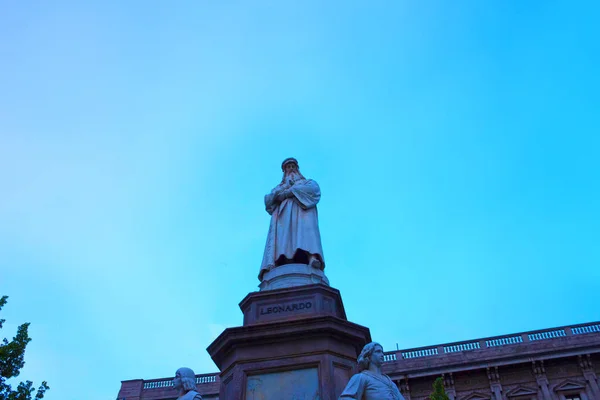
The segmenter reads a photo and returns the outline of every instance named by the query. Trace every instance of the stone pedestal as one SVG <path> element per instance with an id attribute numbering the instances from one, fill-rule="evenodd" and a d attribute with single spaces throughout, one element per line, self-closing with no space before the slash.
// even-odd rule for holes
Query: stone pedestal
<path id="1" fill-rule="evenodd" d="M 249 293 L 240 304 L 244 317 L 244 326 L 226 329 L 207 349 L 212 358 L 221 371 L 220 400 L 244 400 L 263 399 L 267 400 L 304 399 L 336 400 L 356 369 L 356 359 L 363 346 L 371 341 L 369 329 L 347 321 L 339 291 L 322 283 Z"/>
<path id="2" fill-rule="evenodd" d="M 265 273 L 259 287 L 261 291 L 279 289 L 289 287 L 321 283 L 329 286 L 329 282 L 323 271 L 306 264 L 300 264 L 294 263 L 279 266 Z"/>

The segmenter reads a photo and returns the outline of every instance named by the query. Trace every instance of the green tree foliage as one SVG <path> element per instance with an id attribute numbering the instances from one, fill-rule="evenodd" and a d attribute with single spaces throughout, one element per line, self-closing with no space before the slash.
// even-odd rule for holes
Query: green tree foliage
<path id="1" fill-rule="evenodd" d="M 445 391 L 444 385 L 442 377 L 439 377 L 434 381 L 433 386 L 433 393 L 429 396 L 430 400 L 449 400 L 449 398 Z"/>
<path id="2" fill-rule="evenodd" d="M 45 380 L 35 392 L 32 381 L 20 382 L 15 391 L 11 386 L 5 382 L 9 379 L 16 377 L 20 374 L 21 369 L 24 365 L 24 355 L 27 344 L 32 340 L 28 335 L 28 331 L 29 323 L 24 323 L 18 327 L 16 336 L 9 342 L 5 337 L 0 345 L 0 400 L 38 400 L 43 398 L 45 393 L 49 388 Z M 0 311 L 7 302 L 8 296 L 2 296 L 0 299 Z M 5 320 L 0 319 L 0 330 Z"/>

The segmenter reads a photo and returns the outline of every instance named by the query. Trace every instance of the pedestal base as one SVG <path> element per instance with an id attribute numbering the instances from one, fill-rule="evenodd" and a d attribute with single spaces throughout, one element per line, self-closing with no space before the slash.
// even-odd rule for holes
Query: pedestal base
<path id="1" fill-rule="evenodd" d="M 323 271 L 306 264 L 286 264 L 274 268 L 268 272 L 264 273 L 262 282 L 258 285 L 261 291 L 313 284 L 324 284 L 329 286 L 329 282 Z"/>
<path id="2" fill-rule="evenodd" d="M 221 371 L 221 385 L 219 398 L 226 400 L 250 400 L 254 398 L 267 400 L 304 399 L 336 400 L 356 369 L 356 358 L 365 344 L 371 341 L 369 329 L 347 321 L 339 291 L 322 284 L 251 293 L 240 303 L 244 316 L 244 326 L 226 329 L 207 349 L 213 360 Z"/>
<path id="3" fill-rule="evenodd" d="M 271 322 L 282 320 L 304 319 L 316 316 L 323 316 L 327 315 L 346 320 L 346 315 L 339 291 L 323 284 L 315 284 L 311 285 L 297 286 L 282 289 L 253 292 L 249 294 L 238 304 L 244 315 L 244 326 L 260 323 Z"/>

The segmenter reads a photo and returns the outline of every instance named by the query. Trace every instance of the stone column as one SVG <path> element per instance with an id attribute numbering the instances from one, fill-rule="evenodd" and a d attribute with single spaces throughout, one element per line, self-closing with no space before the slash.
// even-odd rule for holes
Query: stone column
<path id="1" fill-rule="evenodd" d="M 553 400 L 553 397 L 549 389 L 549 382 L 546 375 L 545 370 L 543 359 L 539 361 L 533 361 L 532 364 L 533 371 L 536 378 L 536 381 L 542 392 L 542 400 Z"/>
<path id="2" fill-rule="evenodd" d="M 442 378 L 443 376 L 445 390 L 450 400 L 455 400 L 456 398 L 456 392 L 454 384 L 454 381 L 452 373 L 447 373 L 449 374 L 442 374 Z"/>
<path id="3" fill-rule="evenodd" d="M 586 393 L 581 393 L 581 400 L 588 400 L 590 399 Z"/>
<path id="4" fill-rule="evenodd" d="M 488 367 L 487 372 L 491 390 L 493 394 L 494 400 L 504 400 L 502 393 L 502 386 L 500 382 L 500 378 L 498 370 L 498 367 Z"/>
<path id="5" fill-rule="evenodd" d="M 598 383 L 598 379 L 594 370 L 592 363 L 590 353 L 585 355 L 579 355 L 578 357 L 579 365 L 582 371 L 583 376 L 586 380 L 586 385 L 588 389 L 591 393 L 594 398 L 600 398 L 600 388 Z"/>

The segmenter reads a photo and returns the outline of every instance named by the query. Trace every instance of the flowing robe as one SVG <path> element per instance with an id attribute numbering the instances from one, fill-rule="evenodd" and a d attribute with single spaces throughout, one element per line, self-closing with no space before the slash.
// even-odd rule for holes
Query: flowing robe
<path id="1" fill-rule="evenodd" d="M 359 400 L 405 400 L 395 384 L 387 375 L 383 374 L 379 375 L 367 370 L 353 376 L 340 396 L 338 400 L 348 400 L 352 399 Z"/>
<path id="2" fill-rule="evenodd" d="M 291 186 L 285 183 L 281 183 L 265 196 L 266 211 L 271 215 L 271 220 L 263 258 L 259 275 L 261 282 L 263 273 L 275 267 L 278 259 L 282 255 L 292 260 L 299 249 L 318 257 L 322 264 L 321 268 L 325 267 L 318 223 L 318 215 L 316 206 L 320 199 L 321 193 L 317 182 L 309 179 L 300 179 Z M 284 199 L 280 204 L 275 200 L 277 193 L 288 188 L 294 196 Z"/>

